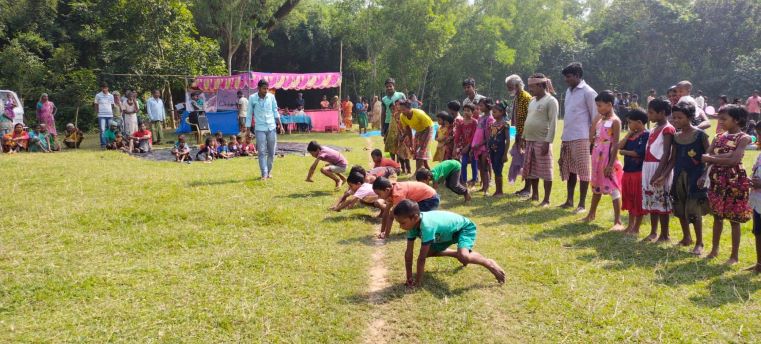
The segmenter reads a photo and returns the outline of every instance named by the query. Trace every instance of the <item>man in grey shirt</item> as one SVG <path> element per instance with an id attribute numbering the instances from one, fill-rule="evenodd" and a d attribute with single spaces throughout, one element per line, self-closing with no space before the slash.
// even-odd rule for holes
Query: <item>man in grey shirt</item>
<path id="1" fill-rule="evenodd" d="M 463 89 L 466 96 L 462 103 L 462 107 L 467 104 L 470 104 L 476 107 L 476 113 L 479 113 L 478 106 L 479 101 L 485 98 L 484 96 L 477 93 L 475 80 L 472 78 L 467 78 L 462 82 Z"/>
<path id="2" fill-rule="evenodd" d="M 580 187 L 580 199 L 575 213 L 581 213 L 585 211 L 585 201 L 591 175 L 591 157 L 590 132 L 595 119 L 598 115 L 595 100 L 598 93 L 584 82 L 582 65 L 575 61 L 562 70 L 568 88 L 565 95 L 564 110 L 564 126 L 561 138 L 562 142 L 559 162 L 562 180 L 567 181 L 567 199 L 562 208 L 573 208 L 575 186 L 578 178 Z"/>

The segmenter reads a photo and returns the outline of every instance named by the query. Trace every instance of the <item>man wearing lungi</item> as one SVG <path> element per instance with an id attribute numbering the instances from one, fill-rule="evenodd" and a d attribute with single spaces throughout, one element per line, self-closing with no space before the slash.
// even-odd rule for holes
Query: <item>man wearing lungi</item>
<path id="1" fill-rule="evenodd" d="M 567 181 L 567 199 L 561 208 L 572 208 L 574 201 L 574 193 L 578 178 L 580 187 L 580 199 L 575 213 L 581 213 L 585 211 L 585 201 L 591 175 L 591 155 L 590 132 L 597 114 L 595 99 L 597 92 L 585 83 L 583 79 L 582 64 L 575 62 L 570 64 L 562 70 L 568 88 L 565 95 L 564 110 L 564 126 L 561 138 L 562 142 L 559 162 L 562 180 Z"/>
<path id="2" fill-rule="evenodd" d="M 515 182 L 518 176 L 522 174 L 523 163 L 525 151 L 522 143 L 524 127 L 528 111 L 528 106 L 532 98 L 530 94 L 524 90 L 524 84 L 520 76 L 514 74 L 507 77 L 505 82 L 508 94 L 513 100 L 511 104 L 511 109 L 509 110 L 511 123 L 516 130 L 516 134 L 515 143 L 510 151 L 512 157 L 507 180 L 511 183 Z M 524 188 L 516 192 L 516 194 L 525 197 L 530 194 L 530 184 L 524 179 L 525 184 Z"/>
<path id="3" fill-rule="evenodd" d="M 528 89 L 533 97 L 528 105 L 528 113 L 523 130 L 523 142 L 525 153 L 523 169 L 523 176 L 531 185 L 531 201 L 538 201 L 538 183 L 541 178 L 544 182 L 544 199 L 541 203 L 540 207 L 549 207 L 553 174 L 553 161 L 551 145 L 554 139 L 559 106 L 556 98 L 550 93 L 554 93 L 551 81 L 544 74 L 538 73 L 528 78 Z"/>

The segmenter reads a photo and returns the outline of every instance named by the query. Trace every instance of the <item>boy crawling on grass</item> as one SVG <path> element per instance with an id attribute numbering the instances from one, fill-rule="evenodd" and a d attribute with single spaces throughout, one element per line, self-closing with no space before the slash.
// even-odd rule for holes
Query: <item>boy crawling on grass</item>
<path id="1" fill-rule="evenodd" d="M 393 210 L 394 218 L 407 233 L 407 246 L 405 254 L 406 283 L 407 287 L 421 287 L 427 257 L 449 257 L 456 258 L 465 266 L 471 263 L 483 266 L 491 272 L 501 285 L 505 280 L 505 274 L 502 268 L 493 260 L 487 258 L 472 250 L 476 237 L 476 227 L 473 222 L 461 215 L 445 211 L 432 211 L 421 213 L 417 203 L 410 200 L 403 200 L 397 204 Z M 414 242 L 417 238 L 421 238 L 422 243 L 417 260 L 417 269 L 414 279 L 412 273 L 412 266 Z M 448 249 L 452 244 L 457 244 L 457 250 Z"/>
<path id="2" fill-rule="evenodd" d="M 364 169 L 360 166 L 355 166 L 350 172 L 347 179 L 348 189 L 329 210 L 339 212 L 344 209 L 351 208 L 358 204 L 380 208 L 378 201 L 378 195 L 373 191 L 372 184 L 367 182 Z"/>

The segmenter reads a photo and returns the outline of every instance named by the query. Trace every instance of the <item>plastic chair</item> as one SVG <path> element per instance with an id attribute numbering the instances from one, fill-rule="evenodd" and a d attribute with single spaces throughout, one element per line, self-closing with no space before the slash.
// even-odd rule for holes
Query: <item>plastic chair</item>
<path id="1" fill-rule="evenodd" d="M 198 124 L 194 124 L 190 122 L 190 118 L 186 116 L 185 121 L 185 122 L 193 128 L 195 128 L 197 144 L 201 144 L 202 140 L 203 140 L 204 136 L 208 135 L 211 136 L 210 128 L 209 130 L 208 127 L 202 129 Z M 200 115 L 199 118 L 201 117 Z"/>

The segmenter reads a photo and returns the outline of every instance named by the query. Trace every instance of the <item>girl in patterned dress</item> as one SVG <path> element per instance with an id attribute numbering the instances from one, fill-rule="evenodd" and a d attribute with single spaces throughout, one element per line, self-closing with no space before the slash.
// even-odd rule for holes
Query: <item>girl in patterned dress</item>
<path id="1" fill-rule="evenodd" d="M 642 172 L 643 204 L 643 211 L 650 214 L 651 226 L 651 232 L 645 240 L 650 241 L 666 242 L 670 240 L 669 231 L 669 218 L 672 208 L 672 199 L 670 193 L 673 176 L 673 170 L 668 169 L 673 138 L 677 130 L 666 120 L 671 114 L 671 106 L 670 102 L 656 98 L 648 104 L 648 119 L 656 125 L 648 138 Z M 660 222 L 661 233 L 658 237 L 658 226 Z"/>
<path id="2" fill-rule="evenodd" d="M 477 121 L 472 116 L 475 111 L 475 106 L 471 104 L 466 104 L 463 108 L 463 117 L 462 121 L 455 121 L 455 134 L 454 138 L 455 144 L 455 156 L 461 158 L 461 183 L 466 185 L 467 179 L 467 169 L 469 164 L 471 164 L 472 178 L 467 186 L 472 186 L 478 181 L 477 172 L 477 160 L 473 158 L 471 150 L 471 145 L 477 126 Z"/>
<path id="3" fill-rule="evenodd" d="M 749 203 L 750 181 L 742 164 L 745 149 L 751 141 L 750 137 L 742 131 L 746 124 L 748 113 L 742 106 L 728 105 L 719 112 L 719 123 L 725 131 L 722 135 L 717 136 L 703 157 L 703 161 L 710 165 L 708 176 L 710 183 L 708 194 L 709 205 L 714 218 L 712 248 L 707 258 L 714 258 L 718 256 L 719 244 L 724 220 L 730 220 L 732 239 L 732 251 L 730 257 L 725 264 L 730 265 L 737 263 L 741 232 L 740 226 L 751 218 L 752 214 Z M 705 172 L 699 183 L 706 179 Z"/>
<path id="4" fill-rule="evenodd" d="M 611 230 L 621 232 L 624 228 L 620 219 L 621 201 L 621 180 L 623 173 L 622 167 L 617 158 L 618 150 L 618 144 L 621 128 L 621 121 L 612 109 L 615 98 L 612 92 L 603 90 L 595 99 L 599 117 L 594 125 L 595 131 L 592 140 L 593 144 L 592 157 L 592 169 L 591 182 L 593 194 L 590 210 L 584 221 L 591 222 L 595 219 L 597 207 L 603 194 L 611 195 L 614 211 L 614 225 Z"/>
<path id="5" fill-rule="evenodd" d="M 487 195 L 490 182 L 490 173 L 491 165 L 489 159 L 489 150 L 487 146 L 488 142 L 490 126 L 495 122 L 491 112 L 495 102 L 490 98 L 482 98 L 478 104 L 481 114 L 477 121 L 477 126 L 471 144 L 473 157 L 477 160 L 482 181 L 482 187 L 480 191 Z"/>
<path id="6" fill-rule="evenodd" d="M 392 121 L 389 128 L 394 127 L 397 134 L 397 160 L 401 165 L 401 174 L 411 174 L 411 169 L 410 160 L 413 156 L 412 149 L 414 146 L 414 137 L 405 134 L 405 131 L 401 123 L 401 117 L 402 115 L 400 101 L 397 101 L 392 118 Z"/>
<path id="7" fill-rule="evenodd" d="M 504 101 L 494 106 L 493 110 L 494 122 L 489 129 L 488 145 L 489 151 L 489 158 L 491 162 L 494 175 L 496 189 L 493 195 L 498 197 L 503 195 L 503 170 L 504 166 L 507 161 L 507 155 L 510 144 L 510 125 L 507 121 L 507 105 Z"/>

